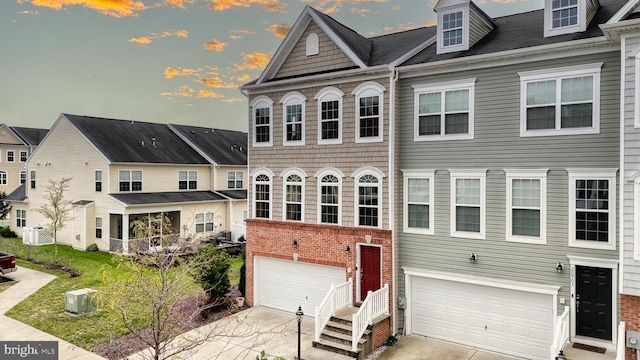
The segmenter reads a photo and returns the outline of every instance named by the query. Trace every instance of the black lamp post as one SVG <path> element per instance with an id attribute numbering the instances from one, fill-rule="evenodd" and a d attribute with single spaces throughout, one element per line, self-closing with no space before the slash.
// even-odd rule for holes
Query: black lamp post
<path id="1" fill-rule="evenodd" d="M 297 360 L 301 360 L 301 325 L 302 319 L 304 314 L 301 308 L 301 306 L 299 306 L 299 307 L 295 314 L 296 314 L 298 326 L 298 355 Z"/>
<path id="2" fill-rule="evenodd" d="M 566 356 L 564 355 L 563 350 L 560 350 L 559 354 L 555 357 L 555 360 L 567 360 Z"/>

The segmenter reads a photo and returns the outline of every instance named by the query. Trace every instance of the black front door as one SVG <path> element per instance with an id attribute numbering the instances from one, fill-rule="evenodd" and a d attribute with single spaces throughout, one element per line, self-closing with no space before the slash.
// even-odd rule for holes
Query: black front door
<path id="1" fill-rule="evenodd" d="M 584 336 L 608 340 L 612 340 L 612 269 L 582 266 L 576 266 L 576 335 Z"/>

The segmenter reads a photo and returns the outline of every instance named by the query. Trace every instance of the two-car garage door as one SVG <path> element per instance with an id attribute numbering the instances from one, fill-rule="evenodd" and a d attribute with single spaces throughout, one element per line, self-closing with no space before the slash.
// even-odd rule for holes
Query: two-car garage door
<path id="1" fill-rule="evenodd" d="M 411 298 L 411 332 L 417 334 L 530 359 L 548 359 L 552 339 L 553 319 L 553 296 L 547 293 L 539 293 L 435 278 L 412 276 L 408 291 Z"/>
<path id="2" fill-rule="evenodd" d="M 341 268 L 255 256 L 255 263 L 254 280 L 256 288 L 256 304 L 262 306 L 288 311 L 294 313 L 300 305 L 305 315 L 314 316 L 315 307 L 319 305 L 330 289 L 332 285 L 337 285 L 345 282 L 345 270 Z"/>

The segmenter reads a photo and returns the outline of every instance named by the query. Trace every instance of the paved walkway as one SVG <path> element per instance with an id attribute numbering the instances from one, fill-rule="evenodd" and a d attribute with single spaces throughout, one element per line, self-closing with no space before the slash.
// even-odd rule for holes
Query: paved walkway
<path id="1" fill-rule="evenodd" d="M 0 340 L 5 341 L 58 341 L 59 360 L 104 360 L 104 358 L 63 340 L 18 321 L 10 318 L 4 315 L 7 311 L 35 292 L 40 288 L 53 280 L 56 276 L 25 268 L 19 267 L 17 271 L 4 276 L 19 281 L 7 290 L 0 292 L 0 331 Z"/>

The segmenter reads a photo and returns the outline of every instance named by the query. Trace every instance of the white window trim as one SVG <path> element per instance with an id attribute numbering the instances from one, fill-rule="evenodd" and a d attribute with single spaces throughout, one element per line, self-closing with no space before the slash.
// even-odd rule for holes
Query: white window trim
<path id="1" fill-rule="evenodd" d="M 9 185 L 9 172 L 4 170 L 0 170 L 0 185 Z M 4 180 L 3 178 L 4 176 Z"/>
<path id="2" fill-rule="evenodd" d="M 414 141 L 429 141 L 452 140 L 457 140 L 474 139 L 474 109 L 475 87 L 476 78 L 467 79 L 428 84 L 413 85 L 414 91 Z M 439 135 L 419 135 L 419 94 L 439 92 L 443 94 L 441 98 L 441 117 L 444 113 L 444 105 L 445 101 L 444 92 L 453 90 L 469 90 L 469 106 L 468 115 L 469 121 L 467 134 L 454 134 L 448 135 L 444 134 L 444 128 L 441 129 L 442 133 Z"/>
<path id="3" fill-rule="evenodd" d="M 359 227 L 382 228 L 383 218 L 384 220 L 383 211 L 383 198 L 384 200 L 383 192 L 384 188 L 383 185 L 384 173 L 375 167 L 363 167 L 358 169 L 351 175 L 354 180 L 354 226 Z M 359 225 L 359 184 L 358 179 L 365 175 L 371 175 L 378 178 L 378 225 L 374 227 L 363 225 Z"/>
<path id="4" fill-rule="evenodd" d="M 382 142 L 384 134 L 384 96 L 385 88 L 380 84 L 376 82 L 368 81 L 357 86 L 352 92 L 355 97 L 355 142 L 359 143 Z M 360 127 L 359 104 L 359 99 L 362 97 L 370 97 L 373 96 L 379 96 L 379 135 L 376 137 L 360 137 Z"/>
<path id="5" fill-rule="evenodd" d="M 506 177 L 506 195 L 507 199 L 506 206 L 506 241 L 515 242 L 535 244 L 546 244 L 547 214 L 547 177 L 548 169 L 504 169 Z M 540 204 L 539 208 L 540 214 L 540 237 L 517 235 L 513 235 L 512 220 L 512 187 L 514 179 L 534 179 L 540 181 Z"/>
<path id="6" fill-rule="evenodd" d="M 325 168 L 318 171 L 315 175 L 317 182 L 317 224 L 338 225 L 342 225 L 342 189 L 344 174 L 339 170 L 335 168 Z M 338 184 L 337 182 L 338 189 L 338 220 L 336 224 L 330 223 L 326 223 L 322 222 L 322 213 L 321 208 L 322 206 L 321 199 L 322 194 L 321 189 L 322 185 L 321 179 L 327 175 L 332 175 L 338 178 Z"/>
<path id="7" fill-rule="evenodd" d="M 571 135 L 586 134 L 598 134 L 600 131 L 600 74 L 603 63 L 594 63 L 550 69 L 539 70 L 517 73 L 520 77 L 520 89 L 521 99 L 520 108 L 521 112 L 520 117 L 520 137 L 547 136 Z M 526 130 L 527 112 L 527 98 L 526 87 L 527 83 L 548 80 L 556 80 L 556 85 L 558 89 L 561 85 L 561 79 L 593 75 L 593 95 L 592 100 L 593 102 L 592 127 L 560 129 L 559 126 L 560 119 L 556 118 L 556 129 L 531 130 Z M 557 108 L 561 103 L 560 99 L 561 91 L 557 91 L 555 104 Z M 556 116 L 560 110 L 556 109 Z"/>
<path id="8" fill-rule="evenodd" d="M 629 178 L 633 181 L 633 195 L 634 205 L 633 220 L 634 232 L 633 230 L 634 237 L 633 256 L 634 260 L 640 260 L 640 196 L 640 171 Z"/>
<path id="9" fill-rule="evenodd" d="M 283 186 L 282 216 L 282 221 L 297 222 L 305 222 L 305 190 L 306 180 L 307 174 L 302 170 L 298 168 L 289 168 L 284 170 L 281 175 Z M 286 200 L 287 194 L 286 187 L 288 183 L 286 178 L 291 175 L 298 175 L 301 179 L 301 220 L 290 220 L 285 217 L 287 216 L 286 212 L 287 198 Z"/>
<path id="10" fill-rule="evenodd" d="M 458 12 L 462 12 L 462 43 L 456 45 L 444 46 L 443 41 L 444 28 L 440 25 L 438 25 L 437 34 L 437 54 L 441 54 L 467 50 L 469 49 L 469 6 L 466 4 L 461 7 L 451 8 L 446 11 L 438 12 L 437 24 L 441 24 L 445 23 L 443 19 L 444 15 Z"/>
<path id="11" fill-rule="evenodd" d="M 616 199 L 617 195 L 616 182 L 616 175 L 617 169 L 567 169 L 568 177 L 569 200 L 568 205 L 569 217 L 568 215 L 569 223 L 568 246 L 571 247 L 608 250 L 616 250 L 616 226 L 617 222 L 616 213 Z M 582 179 L 591 180 L 595 179 L 604 180 L 609 180 L 609 213 L 608 232 L 609 240 L 607 243 L 601 242 L 575 239 L 575 216 L 576 212 L 575 201 L 575 180 Z"/>
<path id="12" fill-rule="evenodd" d="M 28 152 L 24 150 L 20 150 L 22 151 L 19 151 L 19 155 L 20 157 L 19 161 L 22 163 L 25 163 L 28 158 Z M 25 155 L 25 161 L 22 161 L 22 156 L 23 152 Z"/>
<path id="13" fill-rule="evenodd" d="M 179 170 L 178 173 L 178 191 L 191 191 L 198 190 L 198 171 L 196 170 Z M 185 189 L 180 189 L 179 186 L 180 181 L 184 181 L 180 179 L 180 172 L 186 172 L 186 181 L 187 185 Z M 196 187 L 195 189 L 191 189 L 189 188 L 189 184 L 192 180 L 190 176 L 191 173 L 195 173 L 195 177 Z"/>
<path id="14" fill-rule="evenodd" d="M 20 184 L 26 184 L 27 180 L 27 174 L 26 170 L 20 170 L 19 175 L 19 180 Z M 22 181 L 23 179 L 24 176 L 24 182 Z"/>
<path id="15" fill-rule="evenodd" d="M 318 144 L 342 144 L 343 110 L 343 101 L 344 93 L 340 89 L 333 87 L 325 87 L 316 94 L 315 99 L 317 100 L 318 110 Z M 338 100 L 339 113 L 337 121 L 338 121 L 338 139 L 322 139 L 322 124 L 323 120 L 321 115 L 322 111 L 322 102 L 335 101 Z"/>
<path id="16" fill-rule="evenodd" d="M 6 158 L 8 163 L 15 163 L 16 161 L 16 155 L 15 150 L 7 150 L 6 153 Z M 13 160 L 11 161 L 9 160 L 9 156 L 10 152 L 12 154 Z"/>
<path id="17" fill-rule="evenodd" d="M 634 101 L 635 105 L 634 110 L 634 128 L 640 128 L 640 53 L 635 55 L 634 64 L 635 73 L 634 74 Z"/>
<path id="18" fill-rule="evenodd" d="M 305 145 L 306 113 L 305 106 L 306 108 L 306 97 L 298 92 L 289 92 L 281 99 L 283 119 L 282 126 L 283 124 L 283 146 L 300 146 Z M 287 141 L 287 124 L 286 120 L 287 116 L 287 111 L 286 107 L 290 105 L 301 105 L 301 140 L 291 141 Z"/>
<path id="19" fill-rule="evenodd" d="M 434 235 L 435 223 L 434 225 L 435 211 L 435 170 L 428 170 L 401 170 L 403 174 L 403 219 L 403 232 L 417 234 Z M 408 179 L 429 179 L 429 228 L 420 228 L 410 227 L 408 216 L 409 213 L 408 206 L 409 208 Z"/>
<path id="20" fill-rule="evenodd" d="M 101 191 L 98 191 L 101 192 L 105 192 L 105 188 L 104 187 L 105 183 L 104 176 L 104 171 L 101 169 L 94 169 L 94 175 L 93 190 L 94 192 L 99 192 L 97 191 L 96 190 L 96 185 L 98 182 L 101 183 Z M 96 178 L 96 176 L 99 171 L 101 179 L 98 181 Z"/>
<path id="21" fill-rule="evenodd" d="M 96 235 L 98 229 L 102 230 L 101 231 L 101 236 L 99 237 L 100 239 L 104 238 L 103 217 L 95 217 L 95 224 L 94 237 L 97 238 L 98 238 Z M 100 226 L 98 226 L 98 221 L 99 223 L 100 221 Z M 99 221 L 98 220 L 99 218 Z"/>
<path id="22" fill-rule="evenodd" d="M 252 142 L 254 147 L 269 147 L 273 146 L 273 104 L 273 100 L 265 96 L 258 96 L 250 103 L 251 109 L 251 113 L 253 124 L 252 133 L 253 131 Z M 269 108 L 269 142 L 256 142 L 256 138 L 257 134 L 256 129 L 256 125 L 255 110 L 259 108 Z"/>
<path id="23" fill-rule="evenodd" d="M 259 168 L 254 171 L 251 175 L 252 179 L 251 190 L 252 197 L 251 202 L 252 214 L 252 218 L 259 219 L 271 220 L 273 216 L 273 183 L 274 175 L 272 171 L 266 168 Z M 268 186 L 269 184 L 269 203 L 268 201 L 269 209 L 269 218 L 257 218 L 256 215 L 256 178 L 261 175 L 266 175 L 269 179 Z"/>
<path id="24" fill-rule="evenodd" d="M 582 0 L 578 0 L 576 6 L 578 10 L 577 15 L 577 22 L 575 25 L 553 28 L 553 15 L 552 0 L 545 0 L 544 13 L 544 37 L 548 37 L 579 32 L 585 31 L 587 26 L 586 21 L 586 1 Z"/>
<path id="25" fill-rule="evenodd" d="M 312 33 L 307 36 L 306 43 L 306 56 L 311 56 L 319 54 L 319 39 L 317 34 L 316 33 Z"/>
<path id="26" fill-rule="evenodd" d="M 244 178 L 244 171 L 238 170 L 228 170 L 227 173 L 227 189 L 245 189 L 244 188 L 245 183 Z M 234 186 L 235 187 L 231 188 L 228 186 L 229 179 L 229 175 L 230 173 L 234 173 Z M 238 177 L 237 176 L 239 172 L 241 175 L 242 187 L 236 187 L 236 185 Z"/>
<path id="27" fill-rule="evenodd" d="M 27 213 L 25 209 L 16 209 L 16 222 L 16 226 L 22 228 L 25 227 L 26 227 Z M 17 223 L 19 221 L 20 221 L 20 225 L 18 226 Z M 24 226 L 21 224 L 25 224 Z"/>
<path id="28" fill-rule="evenodd" d="M 475 239 L 486 239 L 486 177 L 487 169 L 449 169 L 450 177 L 450 236 Z M 480 232 L 478 233 L 473 232 L 457 231 L 456 228 L 456 180 L 459 179 L 480 179 Z"/>
<path id="29" fill-rule="evenodd" d="M 144 174 L 142 169 L 135 169 L 125 170 L 121 169 L 119 170 L 118 171 L 118 192 L 121 193 L 126 193 L 143 192 L 144 190 Z M 129 172 L 129 190 L 127 191 L 121 191 L 120 188 L 120 183 L 122 182 L 120 179 L 120 173 L 122 172 Z M 133 190 L 133 182 L 134 182 L 132 174 L 134 172 L 140 172 L 141 174 L 141 189 L 139 190 Z"/>

